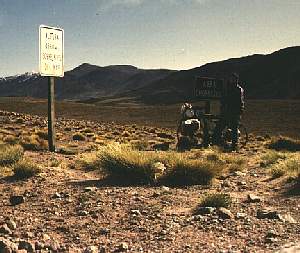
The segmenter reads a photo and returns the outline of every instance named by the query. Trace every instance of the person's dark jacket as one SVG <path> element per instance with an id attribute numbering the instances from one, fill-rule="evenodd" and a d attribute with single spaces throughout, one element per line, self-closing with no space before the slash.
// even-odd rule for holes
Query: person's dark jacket
<path id="1" fill-rule="evenodd" d="M 244 100 L 244 89 L 239 85 L 237 85 L 228 90 L 227 93 L 222 102 L 222 108 L 223 114 L 227 116 L 232 117 L 240 116 L 243 112 L 245 107 Z"/>

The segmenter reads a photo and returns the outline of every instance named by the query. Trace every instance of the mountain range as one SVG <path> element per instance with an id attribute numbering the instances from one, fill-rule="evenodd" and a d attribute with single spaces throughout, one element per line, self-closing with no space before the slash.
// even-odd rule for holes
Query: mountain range
<path id="1" fill-rule="evenodd" d="M 88 102 L 95 102 L 109 98 L 127 98 L 136 101 L 148 104 L 164 104 L 175 103 L 191 99 L 196 76 L 223 78 L 233 72 L 239 73 L 242 85 L 245 90 L 246 98 L 257 99 L 300 99 L 300 46 L 286 48 L 266 55 L 258 54 L 216 62 L 206 64 L 202 66 L 187 70 L 149 69 L 140 69 L 136 67 L 128 65 L 115 65 L 103 67 L 84 63 L 70 71 L 66 72 L 64 78 L 56 78 L 56 85 L 55 90 L 56 98 L 62 100 L 66 99 L 71 100 L 76 100 Z M 24 74 L 10 77 L 0 78 L 0 96 L 15 96 L 43 98 L 47 98 L 47 78 L 33 73 L 26 73 Z"/>

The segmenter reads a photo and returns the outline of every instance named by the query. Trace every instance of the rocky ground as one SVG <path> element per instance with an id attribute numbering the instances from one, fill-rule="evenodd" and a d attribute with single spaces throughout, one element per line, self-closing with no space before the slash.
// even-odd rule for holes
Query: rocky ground
<path id="1" fill-rule="evenodd" d="M 228 154 L 235 157 L 239 156 L 246 160 L 245 170 L 227 171 L 214 181 L 211 186 L 195 186 L 179 188 L 145 186 L 125 187 L 106 184 L 99 172 L 80 169 L 76 165 L 78 159 L 111 141 L 130 142 L 145 140 L 151 147 L 174 148 L 175 142 L 175 133 L 167 129 L 129 125 L 105 124 L 82 121 L 59 119 L 57 122 L 58 152 L 54 154 L 44 150 L 27 150 L 24 155 L 42 167 L 42 173 L 26 180 L 16 180 L 7 169 L 0 176 L 0 252 L 250 252 L 300 252 L 300 208 L 299 195 L 287 194 L 292 184 L 287 182 L 287 177 L 272 179 L 268 170 L 261 165 L 261 155 L 266 152 L 265 138 L 252 136 L 249 145 L 236 153 Z M 2 111 L 0 121 L 1 125 L 0 134 L 3 141 L 13 143 L 25 135 L 30 136 L 46 129 L 46 120 L 40 117 L 6 112 Z M 234 202 L 229 208 L 221 209 L 204 207 L 195 214 L 195 210 L 204 194 L 219 192 L 229 193 Z M 81 137 L 73 137 L 77 132 Z M 283 251 L 284 246 L 290 251 Z"/>

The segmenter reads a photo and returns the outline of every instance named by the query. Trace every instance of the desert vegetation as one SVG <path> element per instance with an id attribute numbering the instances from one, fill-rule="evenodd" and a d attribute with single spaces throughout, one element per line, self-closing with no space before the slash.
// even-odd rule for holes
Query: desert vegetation
<path id="1" fill-rule="evenodd" d="M 136 252 L 141 249 L 155 252 L 164 247 L 171 252 L 193 252 L 210 251 L 213 247 L 208 243 L 214 243 L 219 251 L 225 249 L 240 250 L 241 244 L 246 252 L 271 252 L 282 245 L 298 238 L 299 213 L 297 207 L 299 199 L 299 152 L 285 146 L 277 150 L 270 146 L 280 137 L 265 136 L 252 134 L 248 145 L 237 152 L 227 152 L 221 148 L 213 146 L 181 152 L 176 151 L 175 131 L 170 129 L 129 124 L 103 123 L 57 118 L 57 153 L 47 152 L 47 138 L 45 119 L 38 116 L 1 112 L 5 120 L 0 130 L 0 189 L 2 198 L 0 220 L 0 241 L 22 248 L 21 238 L 28 247 L 47 249 L 53 247 L 57 252 L 95 249 L 99 250 Z M 204 236 L 207 240 L 200 245 Z M 6 239 L 2 240 L 3 232 Z M 74 138 L 77 133 L 80 137 Z M 290 138 L 294 144 L 295 139 Z"/>
<path id="2" fill-rule="evenodd" d="M 0 147 L 0 166 L 9 166 L 14 164 L 20 160 L 21 159 L 22 159 L 24 152 L 22 147 L 18 145 L 9 145 L 1 144 Z"/>
<path id="3" fill-rule="evenodd" d="M 96 155 L 95 159 L 88 162 L 81 162 L 83 168 L 93 168 L 99 170 L 112 179 L 118 179 L 126 183 L 137 184 L 162 184 L 176 186 L 182 186 L 202 184 L 210 184 L 213 178 L 220 173 L 224 167 L 223 164 L 205 159 L 197 160 L 192 160 L 188 154 L 182 154 L 170 151 L 170 152 L 141 151 L 133 148 L 131 145 L 121 145 L 117 143 L 111 143 L 111 144 L 102 148 Z"/>
<path id="4" fill-rule="evenodd" d="M 277 137 L 275 137 L 271 139 L 270 143 L 268 145 L 269 148 L 274 149 L 278 151 L 280 150 L 293 151 L 300 151 L 300 140 L 287 137 L 281 136 Z"/>
<path id="5" fill-rule="evenodd" d="M 217 207 L 215 208 L 226 207 L 226 208 L 230 207 L 232 200 L 230 196 L 230 195 L 222 193 L 212 193 L 214 194 L 209 194 L 203 197 L 198 207 Z"/>
<path id="6" fill-rule="evenodd" d="M 25 179 L 33 176 L 41 172 L 41 168 L 35 163 L 32 161 L 28 159 L 22 159 L 13 165 L 13 168 L 14 176 L 19 179 Z"/>

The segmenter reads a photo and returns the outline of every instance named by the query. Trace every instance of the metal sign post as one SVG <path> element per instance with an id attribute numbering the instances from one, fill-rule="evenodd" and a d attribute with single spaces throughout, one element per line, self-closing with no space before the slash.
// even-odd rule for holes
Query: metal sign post
<path id="1" fill-rule="evenodd" d="M 41 76 L 48 76 L 48 141 L 49 151 L 55 152 L 56 148 L 55 137 L 55 94 L 54 89 L 55 81 L 55 77 L 64 77 L 64 31 L 60 28 L 52 27 L 41 25 L 39 28 L 39 67 Z"/>
<path id="2" fill-rule="evenodd" d="M 54 87 L 55 81 L 54 77 L 48 77 L 48 143 L 49 151 L 54 152 L 55 152 L 56 143 L 55 126 L 55 106 L 54 91 Z"/>

